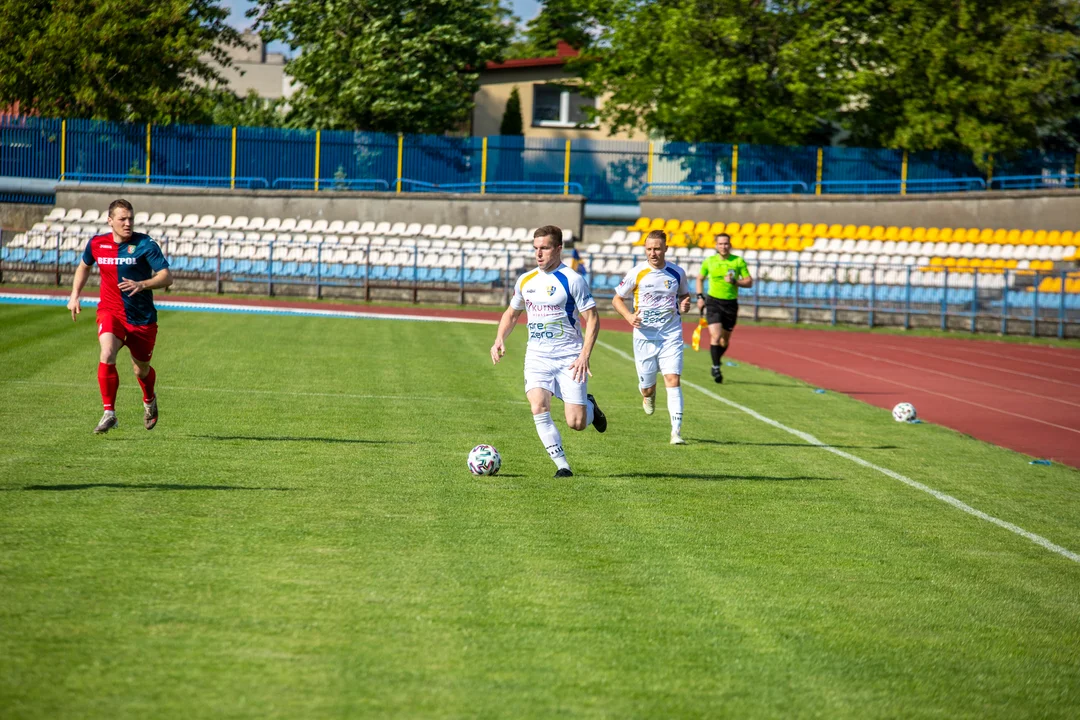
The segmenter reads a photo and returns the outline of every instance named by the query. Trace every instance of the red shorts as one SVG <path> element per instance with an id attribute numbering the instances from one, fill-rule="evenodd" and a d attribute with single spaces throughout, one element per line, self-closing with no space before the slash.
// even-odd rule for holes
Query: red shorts
<path id="1" fill-rule="evenodd" d="M 157 329 L 157 323 L 142 326 L 132 325 L 122 318 L 108 313 L 98 313 L 97 317 L 99 338 L 103 333 L 111 333 L 119 339 L 128 347 L 132 357 L 141 362 L 150 362 L 156 341 Z"/>

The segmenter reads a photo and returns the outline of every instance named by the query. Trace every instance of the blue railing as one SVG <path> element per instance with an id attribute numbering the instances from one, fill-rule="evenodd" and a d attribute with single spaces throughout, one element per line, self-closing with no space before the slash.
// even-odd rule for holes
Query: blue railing
<path id="1" fill-rule="evenodd" d="M 264 177 L 234 177 L 148 175 L 94 173 L 68 173 L 62 178 L 63 182 L 78 184 L 88 183 L 101 184 L 162 185 L 190 187 L 212 188 L 268 189 L 270 185 Z"/>
<path id="2" fill-rule="evenodd" d="M 721 195 L 744 194 L 796 194 L 808 192 L 809 186 L 803 181 L 789 181 L 710 182 L 646 183 L 642 188 L 641 195 Z"/>
<path id="3" fill-rule="evenodd" d="M 239 127 L 129 124 L 73 119 L 0 117 L 0 176 L 44 179 L 93 177 L 122 182 L 150 182 L 211 187 L 312 187 L 336 187 L 394 189 L 402 177 L 402 190 L 468 192 L 483 187 L 485 192 L 567 192 L 566 179 L 592 203 L 634 205 L 642 194 L 693 193 L 919 193 L 997 189 L 1053 189 L 1080 185 L 1078 153 L 1034 150 L 977 159 L 968 154 L 944 151 L 909 152 L 889 149 L 674 142 L 508 137 L 454 137 L 345 131 Z M 13 201 L 14 194 L 0 194 L 0 201 Z M 999 175 L 991 180 L 990 167 Z"/>
<path id="4" fill-rule="evenodd" d="M 1008 190 L 1053 189 L 1080 188 L 1080 174 L 1056 174 L 1052 175 L 1019 175 L 994 177 L 991 182 L 990 187 L 994 189 Z"/>
<path id="5" fill-rule="evenodd" d="M 898 194 L 903 192 L 912 193 L 966 192 L 986 189 L 986 183 L 982 178 L 970 177 L 955 178 L 864 180 L 822 181 L 813 185 L 814 189 L 819 188 L 823 194 L 843 193 L 848 194 Z"/>
<path id="6" fill-rule="evenodd" d="M 318 179 L 310 178 L 276 178 L 271 185 L 275 189 L 310 190 L 328 191 L 337 190 L 390 190 L 390 183 L 379 178 L 369 179 L 344 179 L 331 177 Z"/>

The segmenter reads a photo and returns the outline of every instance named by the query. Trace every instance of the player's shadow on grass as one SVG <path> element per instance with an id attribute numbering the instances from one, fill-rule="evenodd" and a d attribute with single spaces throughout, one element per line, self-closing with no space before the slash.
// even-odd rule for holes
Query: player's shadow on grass
<path id="1" fill-rule="evenodd" d="M 32 485 L 22 487 L 23 491 L 51 491 L 55 492 L 87 490 L 100 488 L 145 491 L 271 491 L 282 492 L 291 491 L 293 488 L 277 487 L 262 487 L 219 485 L 189 485 L 169 483 L 84 483 L 80 484 Z"/>
<path id="2" fill-rule="evenodd" d="M 408 441 L 377 440 L 350 438 L 313 437 L 289 436 L 246 436 L 206 435 L 191 436 L 201 439 L 225 441 L 235 440 L 265 442 L 307 442 L 353 444 L 416 444 Z"/>
<path id="3" fill-rule="evenodd" d="M 817 481 L 835 480 L 836 478 L 817 476 L 779 476 L 757 475 L 724 474 L 714 473 L 622 473 L 607 475 L 603 477 L 618 478 L 680 479 L 692 479 L 714 481 L 768 481 L 779 482 L 812 480 Z"/>
<path id="4" fill-rule="evenodd" d="M 694 438 L 687 438 L 691 443 L 710 444 L 725 446 L 777 447 L 812 448 L 816 449 L 820 447 L 809 443 L 765 442 L 717 441 L 717 440 Z M 901 449 L 899 446 L 891 445 L 850 446 L 848 445 L 829 445 L 829 447 L 840 449 L 864 449 L 887 450 Z"/>

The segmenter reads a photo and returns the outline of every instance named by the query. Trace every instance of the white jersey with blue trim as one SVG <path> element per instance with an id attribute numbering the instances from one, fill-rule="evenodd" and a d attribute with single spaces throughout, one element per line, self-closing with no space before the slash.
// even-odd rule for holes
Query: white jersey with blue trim
<path id="1" fill-rule="evenodd" d="M 646 261 L 633 266 L 614 291 L 625 300 L 633 298 L 635 310 L 640 313 L 641 327 L 635 329 L 635 334 L 646 336 L 665 335 L 682 332 L 681 317 L 678 308 L 679 298 L 689 294 L 686 270 L 669 262 L 662 268 L 656 269 Z"/>
<path id="2" fill-rule="evenodd" d="M 596 304 L 586 281 L 582 276 L 564 264 L 560 265 L 550 273 L 538 268 L 524 274 L 517 280 L 510 306 L 515 310 L 527 310 L 528 336 L 527 355 L 537 354 L 549 357 L 558 357 L 579 354 L 583 347 L 583 338 L 580 327 L 579 316 L 581 311 L 595 308 Z"/>

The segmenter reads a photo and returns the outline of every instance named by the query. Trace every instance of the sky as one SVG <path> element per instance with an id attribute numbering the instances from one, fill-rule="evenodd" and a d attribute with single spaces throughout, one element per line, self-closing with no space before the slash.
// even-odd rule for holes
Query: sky
<path id="1" fill-rule="evenodd" d="M 245 12 L 252 7 L 255 3 L 249 0 L 222 0 L 222 5 L 231 11 L 230 23 L 241 30 L 251 25 L 251 20 L 245 16 Z M 540 0 L 504 0 L 504 5 L 509 5 L 513 13 L 524 23 L 533 18 L 538 14 L 540 7 Z M 268 45 L 268 51 L 288 53 L 288 48 L 281 43 L 275 42 Z"/>

